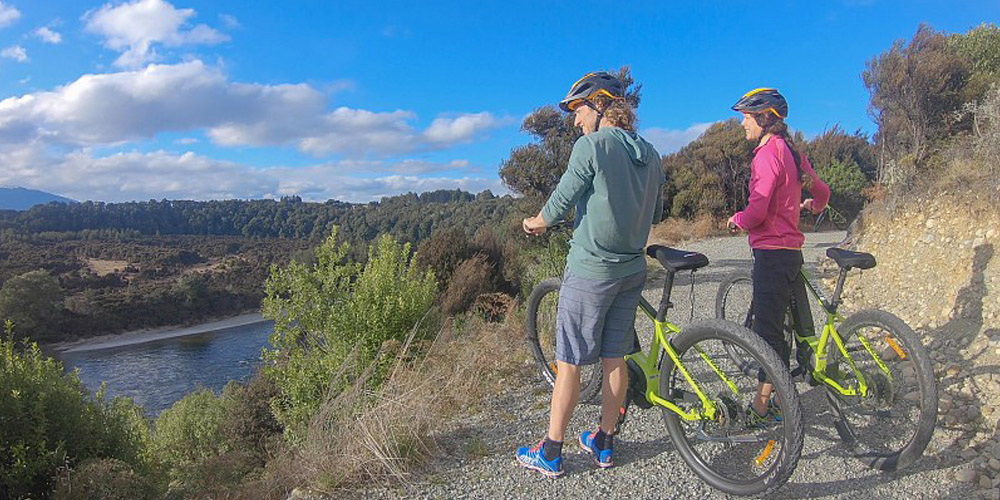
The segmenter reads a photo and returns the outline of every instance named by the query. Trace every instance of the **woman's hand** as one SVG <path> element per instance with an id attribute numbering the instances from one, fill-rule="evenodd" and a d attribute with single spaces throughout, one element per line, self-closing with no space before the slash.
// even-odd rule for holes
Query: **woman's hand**
<path id="1" fill-rule="evenodd" d="M 807 210 L 813 213 L 816 213 L 813 208 L 813 201 L 815 201 L 811 198 L 807 199 L 803 200 L 800 206 L 801 211 L 802 210 Z"/>
<path id="2" fill-rule="evenodd" d="M 546 224 L 543 218 L 539 214 L 539 216 L 523 219 L 522 223 L 522 227 L 526 234 L 537 236 L 543 234 L 547 228 Z"/>
<path id="3" fill-rule="evenodd" d="M 735 214 L 728 219 L 727 223 L 727 227 L 731 234 L 737 234 L 740 230 L 739 226 L 736 223 L 735 218 Z"/>

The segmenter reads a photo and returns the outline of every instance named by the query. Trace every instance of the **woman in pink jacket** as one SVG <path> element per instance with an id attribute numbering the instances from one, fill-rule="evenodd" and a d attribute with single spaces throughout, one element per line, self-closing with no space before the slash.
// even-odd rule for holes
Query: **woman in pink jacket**
<path id="1" fill-rule="evenodd" d="M 732 230 L 741 229 L 748 232 L 753 255 L 753 298 L 754 330 L 769 343 L 788 366 L 790 349 L 784 338 L 783 324 L 794 290 L 799 289 L 795 296 L 806 297 L 800 271 L 803 264 L 801 248 L 805 238 L 798 228 L 800 210 L 807 209 L 819 214 L 825 207 L 830 197 L 830 189 L 817 175 L 806 157 L 799 152 L 793 143 L 784 120 L 788 111 L 787 101 L 776 89 L 760 88 L 746 94 L 731 108 L 743 115 L 742 125 L 748 140 L 758 142 L 752 163 L 748 207 L 729 218 L 728 225 Z M 761 389 L 748 412 L 759 419 L 780 419 L 779 409 L 771 402 L 771 385 L 762 380 Z M 802 200 L 802 189 L 807 188 L 813 198 Z M 813 329 L 810 318 L 808 328 Z"/>

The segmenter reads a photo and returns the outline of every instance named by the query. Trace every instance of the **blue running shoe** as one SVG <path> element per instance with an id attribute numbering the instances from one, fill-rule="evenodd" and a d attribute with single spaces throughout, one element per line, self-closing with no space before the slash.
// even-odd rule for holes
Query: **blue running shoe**
<path id="1" fill-rule="evenodd" d="M 562 461 L 562 457 L 559 456 L 550 461 L 545 459 L 542 449 L 543 441 L 532 447 L 522 447 L 517 450 L 516 457 L 519 464 L 524 467 L 538 472 L 550 478 L 558 477 L 563 474 Z"/>
<path id="2" fill-rule="evenodd" d="M 591 455 L 598 467 L 603 468 L 609 468 L 613 466 L 613 449 L 598 450 L 595 442 L 597 433 L 596 431 L 586 431 L 580 435 L 580 443 L 582 448 Z"/>

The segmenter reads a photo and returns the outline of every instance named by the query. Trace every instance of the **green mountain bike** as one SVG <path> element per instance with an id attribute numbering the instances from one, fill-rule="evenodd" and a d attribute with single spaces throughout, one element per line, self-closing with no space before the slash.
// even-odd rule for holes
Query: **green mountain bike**
<path id="1" fill-rule="evenodd" d="M 802 273 L 805 290 L 795 293 L 785 321 L 786 340 L 795 344 L 799 367 L 792 371 L 806 377 L 810 384 L 824 386 L 837 433 L 851 452 L 872 468 L 891 471 L 904 467 L 921 456 L 933 433 L 937 416 L 937 388 L 929 357 L 917 334 L 898 317 L 885 311 L 871 309 L 860 311 L 845 318 L 838 313 L 844 283 L 849 269 L 870 269 L 876 266 L 874 255 L 830 247 L 825 253 L 841 267 L 835 290 L 830 300 L 824 297 L 803 268 Z M 752 281 L 750 270 L 739 270 L 723 281 L 717 292 L 716 313 L 717 318 L 735 320 L 749 328 L 753 324 Z M 825 323 L 821 336 L 814 335 L 808 294 L 814 297 L 826 315 Z M 756 361 L 731 348 L 727 353 L 748 372 L 757 372 Z"/>
<path id="2" fill-rule="evenodd" d="M 685 270 L 693 271 L 707 265 L 709 260 L 702 254 L 653 245 L 647 248 L 647 255 L 656 259 L 667 270 L 659 308 L 640 297 L 636 322 L 637 330 L 653 336 L 648 352 L 642 352 L 637 331 L 636 353 L 626 357 L 629 373 L 629 389 L 619 419 L 619 431 L 631 404 L 645 409 L 656 408 L 661 411 L 668 434 L 681 457 L 696 474 L 713 487 L 730 494 L 755 495 L 773 492 L 788 480 L 797 464 L 803 444 L 802 414 L 797 392 L 789 372 L 771 348 L 757 335 L 736 323 L 715 319 L 697 320 L 682 329 L 666 320 L 667 311 L 673 306 L 670 299 L 676 273 Z M 527 334 L 529 345 L 546 381 L 554 383 L 557 368 L 555 356 L 556 314 L 561 279 L 552 277 L 536 286 L 528 301 Z M 780 418 L 764 422 L 750 416 L 748 409 L 759 384 L 758 374 L 748 375 L 728 354 L 731 350 L 759 365 L 767 380 L 774 384 L 782 413 Z M 600 369 L 589 369 L 581 382 L 581 399 L 593 397 L 601 383 Z"/>
<path id="3" fill-rule="evenodd" d="M 849 222 L 845 216 L 828 204 L 820 214 L 816 216 L 813 226 L 813 232 L 818 232 L 821 228 L 824 221 L 829 221 L 837 230 L 846 230 L 849 225 Z M 803 213 L 807 213 L 809 212 L 804 210 Z"/>

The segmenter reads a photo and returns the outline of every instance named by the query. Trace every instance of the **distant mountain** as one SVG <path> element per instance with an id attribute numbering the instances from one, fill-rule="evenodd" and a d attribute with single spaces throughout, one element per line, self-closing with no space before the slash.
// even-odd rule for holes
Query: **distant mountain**
<path id="1" fill-rule="evenodd" d="M 71 199 L 49 193 L 42 191 L 12 186 L 0 186 L 0 210 L 26 210 L 35 205 L 48 203 L 50 202 L 75 203 L 76 201 Z"/>

